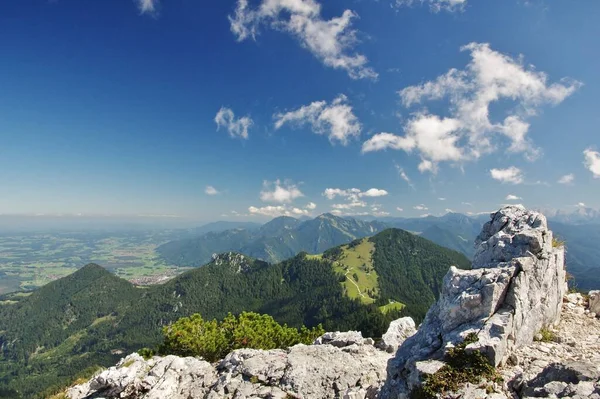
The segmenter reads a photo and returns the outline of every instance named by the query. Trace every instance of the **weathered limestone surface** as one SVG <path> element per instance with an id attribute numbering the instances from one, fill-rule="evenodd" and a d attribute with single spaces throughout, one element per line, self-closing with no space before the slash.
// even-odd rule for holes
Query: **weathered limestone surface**
<path id="1" fill-rule="evenodd" d="M 410 317 L 404 317 L 399 319 L 398 319 L 391 322 L 386 333 L 382 337 L 381 341 L 378 343 L 378 347 L 391 353 L 396 351 L 405 340 L 416 333 L 416 328 L 414 320 Z"/>
<path id="2" fill-rule="evenodd" d="M 594 290 L 589 292 L 589 311 L 595 313 L 596 315 L 600 315 L 600 290 Z"/>
<path id="3" fill-rule="evenodd" d="M 391 355 L 370 345 L 354 344 L 341 348 L 331 345 L 297 345 L 287 350 L 263 350 L 244 349 L 233 351 L 216 366 L 196 358 L 169 356 L 145 360 L 137 354 L 132 354 L 124 359 L 116 366 L 102 372 L 87 383 L 69 389 L 68 397 L 72 399 L 99 398 L 161 399 L 166 398 L 180 399 L 195 398 L 334 398 L 375 398 L 386 377 L 386 365 Z"/>
<path id="4" fill-rule="evenodd" d="M 432 306 L 418 332 L 403 343 L 388 369 L 388 378 L 383 393 L 383 398 L 405 397 L 420 380 L 414 376 L 416 363 L 425 360 L 442 360 L 446 350 L 460 342 L 470 333 L 476 333 L 480 341 L 468 347 L 483 351 L 496 366 L 504 362 L 511 350 L 531 344 L 536 333 L 543 327 L 555 325 L 559 320 L 563 296 L 566 290 L 564 259 L 564 248 L 554 247 L 552 233 L 548 228 L 546 219 L 542 214 L 527 210 L 521 206 L 507 206 L 492 215 L 491 221 L 485 224 L 476 242 L 477 248 L 473 263 L 473 270 L 464 271 L 453 267 L 445 277 L 442 292 L 438 301 Z"/>

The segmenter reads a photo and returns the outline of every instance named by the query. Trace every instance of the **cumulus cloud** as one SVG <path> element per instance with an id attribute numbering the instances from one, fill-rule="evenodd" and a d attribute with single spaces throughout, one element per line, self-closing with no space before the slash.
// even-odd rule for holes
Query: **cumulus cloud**
<path id="1" fill-rule="evenodd" d="M 341 203 L 333 204 L 332 207 L 334 209 L 345 210 L 349 210 L 353 208 L 360 207 L 365 207 L 367 206 L 366 202 L 362 201 L 351 201 L 353 202 L 345 203 Z"/>
<path id="2" fill-rule="evenodd" d="M 403 208 L 399 207 L 397 207 L 396 210 L 400 212 L 403 212 L 405 210 Z"/>
<path id="3" fill-rule="evenodd" d="M 222 127 L 224 127 L 232 138 L 239 138 L 248 139 L 249 136 L 248 133 L 249 128 L 253 125 L 253 121 L 250 117 L 246 117 L 236 118 L 234 113 L 230 108 L 222 107 L 216 115 L 214 120 L 217 125 L 217 131 Z"/>
<path id="4" fill-rule="evenodd" d="M 446 198 L 442 197 L 439 197 L 438 200 L 441 201 L 446 201 Z"/>
<path id="5" fill-rule="evenodd" d="M 159 1 L 157 0 L 134 0 L 137 5 L 139 10 L 141 14 L 155 14 L 158 10 L 158 5 Z"/>
<path id="6" fill-rule="evenodd" d="M 360 202 L 359 198 L 366 197 L 378 197 L 385 196 L 389 194 L 386 190 L 374 188 L 369 189 L 363 192 L 359 189 L 355 188 L 346 189 L 332 188 L 326 188 L 324 192 L 323 191 L 323 196 L 331 200 L 337 197 L 347 198 L 349 200 L 353 202 Z"/>
<path id="7" fill-rule="evenodd" d="M 582 202 L 579 202 L 576 206 L 576 207 L 580 207 L 581 208 L 586 207 L 586 204 Z"/>
<path id="8" fill-rule="evenodd" d="M 344 145 L 348 144 L 349 139 L 360 136 L 362 127 L 345 95 L 340 95 L 330 103 L 323 101 L 318 101 L 302 107 L 296 110 L 285 113 L 278 113 L 273 116 L 275 120 L 275 129 L 279 129 L 284 125 L 288 123 L 298 127 L 309 125 L 315 133 L 327 135 L 331 143 L 338 142 Z"/>
<path id="9" fill-rule="evenodd" d="M 587 148 L 584 152 L 584 164 L 587 169 L 591 172 L 594 178 L 600 178 L 600 152 L 594 151 L 590 148 Z"/>
<path id="10" fill-rule="evenodd" d="M 442 10 L 451 12 L 458 11 L 462 11 L 467 3 L 467 0 L 396 0 L 392 2 L 392 7 L 397 9 L 402 7 L 411 6 L 415 4 L 427 4 L 432 12 L 436 13 L 442 11 Z"/>
<path id="11" fill-rule="evenodd" d="M 509 201 L 513 201 L 522 200 L 522 198 L 518 196 L 511 194 L 510 194 L 506 196 L 505 200 Z"/>
<path id="12" fill-rule="evenodd" d="M 418 210 L 422 210 L 420 211 L 427 210 L 428 210 L 428 206 L 427 208 L 424 204 L 419 204 L 421 205 L 414 206 L 413 209 Z"/>
<path id="13" fill-rule="evenodd" d="M 338 198 L 347 201 L 345 202 L 332 204 L 332 208 L 337 215 L 355 216 L 364 213 L 353 211 L 356 208 L 363 208 L 369 205 L 364 199 L 386 196 L 389 194 L 386 190 L 375 188 L 373 188 L 363 191 L 357 188 L 344 189 L 336 188 L 326 188 L 322 195 L 331 200 Z M 372 215 L 379 216 L 385 216 L 389 214 L 381 210 L 379 205 L 371 204 Z"/>
<path id="14" fill-rule="evenodd" d="M 445 211 L 447 213 L 455 213 L 454 210 L 450 209 L 451 208 L 446 208 Z"/>
<path id="15" fill-rule="evenodd" d="M 231 30 L 239 42 L 251 38 L 255 40 L 262 25 L 292 35 L 300 42 L 301 46 L 308 50 L 326 66 L 343 70 L 353 79 L 377 79 L 377 73 L 368 65 L 368 58 L 362 54 L 356 53 L 352 50 L 358 42 L 356 30 L 352 29 L 352 21 L 359 16 L 351 10 L 345 10 L 341 16 L 326 20 L 321 15 L 321 4 L 314 0 L 261 0 L 257 7 L 251 7 L 248 0 L 238 0 L 234 15 L 229 17 Z"/>
<path id="16" fill-rule="evenodd" d="M 388 191 L 381 189 L 372 188 L 364 192 L 359 193 L 359 197 L 379 197 L 388 195 Z"/>
<path id="17" fill-rule="evenodd" d="M 205 189 L 205 194 L 212 196 L 220 194 L 220 193 L 215 187 L 208 185 Z"/>
<path id="18" fill-rule="evenodd" d="M 282 181 L 278 179 L 275 182 L 263 181 L 263 189 L 260 193 L 260 199 L 265 202 L 286 203 L 290 203 L 297 198 L 305 196 L 296 185 L 290 182 Z"/>
<path id="19" fill-rule="evenodd" d="M 518 168 L 513 166 L 505 169 L 491 169 L 490 172 L 492 178 L 503 183 L 522 184 L 524 180 L 521 170 Z"/>
<path id="20" fill-rule="evenodd" d="M 574 181 L 575 177 L 574 174 L 569 174 L 562 176 L 557 182 L 560 184 L 570 184 Z"/>
<path id="21" fill-rule="evenodd" d="M 309 202 L 305 207 L 299 207 L 285 204 L 281 205 L 269 205 L 261 207 L 251 206 L 248 208 L 249 216 L 266 216 L 270 217 L 289 216 L 293 217 L 304 216 L 311 216 L 311 212 L 316 208 L 316 204 Z"/>
<path id="22" fill-rule="evenodd" d="M 404 135 L 389 133 L 376 134 L 363 144 L 362 152 L 367 152 L 392 149 L 418 153 L 421 159 L 419 170 L 435 172 L 439 163 L 448 162 L 456 164 L 477 159 L 486 154 L 496 151 L 502 142 L 509 141 L 507 152 L 524 154 L 527 159 L 534 160 L 542 153 L 528 137 L 529 124 L 527 120 L 535 115 L 543 104 L 557 105 L 577 90 L 582 84 L 578 81 L 563 79 L 558 83 L 549 83 L 547 74 L 523 65 L 520 58 L 516 59 L 493 50 L 486 43 L 472 43 L 460 49 L 470 52 L 471 60 L 464 70 L 453 69 L 433 80 L 420 85 L 407 87 L 398 92 L 405 107 L 420 106 L 425 101 L 448 99 L 450 116 L 440 116 L 421 108 L 419 112 L 414 113 L 404 126 Z M 490 117 L 490 105 L 498 102 L 514 104 L 504 119 L 492 121 Z"/>

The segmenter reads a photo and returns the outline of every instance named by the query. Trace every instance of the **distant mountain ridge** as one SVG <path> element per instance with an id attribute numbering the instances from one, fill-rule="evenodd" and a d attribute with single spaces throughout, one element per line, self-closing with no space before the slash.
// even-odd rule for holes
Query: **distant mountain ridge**
<path id="1" fill-rule="evenodd" d="M 169 242 L 158 249 L 166 261 L 179 265 L 198 266 L 209 260 L 212 254 L 228 250 L 237 251 L 261 259 L 272 262 L 289 258 L 303 251 L 315 254 L 334 246 L 349 243 L 354 239 L 369 236 L 389 227 L 403 229 L 430 240 L 441 246 L 458 251 L 472 259 L 475 249 L 474 242 L 484 223 L 489 220 L 489 215 L 483 214 L 470 216 L 458 213 L 449 213 L 445 215 L 414 218 L 362 216 L 357 218 L 347 217 L 342 218 L 329 214 L 325 214 L 313 219 L 305 221 L 287 217 L 277 218 L 255 230 L 239 229 L 222 231 L 217 233 L 209 233 L 204 236 Z M 575 285 L 582 289 L 592 289 L 600 284 L 600 254 L 597 243 L 600 239 L 600 212 L 590 208 L 580 207 L 573 212 L 557 211 L 548 211 L 546 215 L 550 225 L 558 237 L 567 242 L 567 267 L 570 274 L 575 277 Z"/>
<path id="2" fill-rule="evenodd" d="M 157 248 L 157 252 L 168 263 L 180 266 L 199 266 L 208 262 L 214 254 L 229 251 L 239 252 L 246 255 L 273 263 L 287 259 L 301 252 L 316 254 L 335 246 L 348 243 L 356 239 L 371 236 L 389 227 L 384 223 L 376 221 L 370 222 L 342 218 L 331 214 L 323 214 L 316 218 L 304 221 L 284 216 L 276 218 L 256 229 L 239 228 L 221 231 L 209 232 L 198 237 L 172 241 Z"/>

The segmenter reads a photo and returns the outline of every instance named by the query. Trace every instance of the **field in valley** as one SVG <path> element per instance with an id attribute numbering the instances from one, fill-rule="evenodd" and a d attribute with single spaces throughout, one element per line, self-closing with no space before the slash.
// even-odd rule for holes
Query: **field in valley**
<path id="1" fill-rule="evenodd" d="M 186 268 L 169 265 L 157 257 L 156 247 L 171 239 L 170 232 L 139 232 L 90 232 L 17 234 L 13 235 L 0 235 L 0 294 L 21 290 L 30 290 L 67 275 L 89 263 L 96 263 L 108 269 L 123 278 L 138 283 L 151 283 L 179 273 Z"/>

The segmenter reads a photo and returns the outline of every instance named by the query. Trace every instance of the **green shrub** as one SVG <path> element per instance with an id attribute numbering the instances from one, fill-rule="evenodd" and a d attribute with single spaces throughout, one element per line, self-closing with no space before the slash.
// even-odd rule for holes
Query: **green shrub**
<path id="1" fill-rule="evenodd" d="M 478 339 L 476 334 L 472 333 L 467 336 L 464 341 L 453 348 L 449 350 L 444 360 L 446 364 L 435 373 L 426 377 L 421 387 L 412 392 L 412 398 L 434 399 L 439 394 L 444 394 L 450 392 L 455 392 L 463 385 L 467 383 L 478 384 L 484 379 L 491 380 L 497 380 L 500 378 L 493 365 L 490 364 L 486 356 L 477 350 L 467 352 L 466 347 L 471 343 L 477 342 Z"/>
<path id="2" fill-rule="evenodd" d="M 237 317 L 229 313 L 221 323 L 216 320 L 206 321 L 198 314 L 182 318 L 163 329 L 164 341 L 159 350 L 163 354 L 174 354 L 182 356 L 201 356 L 209 361 L 217 361 L 233 350 L 242 348 L 265 349 L 286 348 L 299 343 L 310 344 L 318 337 L 325 333 L 321 325 L 311 329 L 303 327 L 299 330 L 278 324 L 271 316 L 248 312 L 243 312 Z"/>
<path id="3" fill-rule="evenodd" d="M 556 341 L 556 335 L 554 332 L 547 328 L 542 328 L 539 332 L 540 336 L 537 340 L 541 342 L 552 342 Z"/>
<path id="4" fill-rule="evenodd" d="M 153 349 L 145 347 L 141 349 L 136 352 L 146 360 L 150 359 L 151 358 L 155 355 L 155 351 Z"/>

